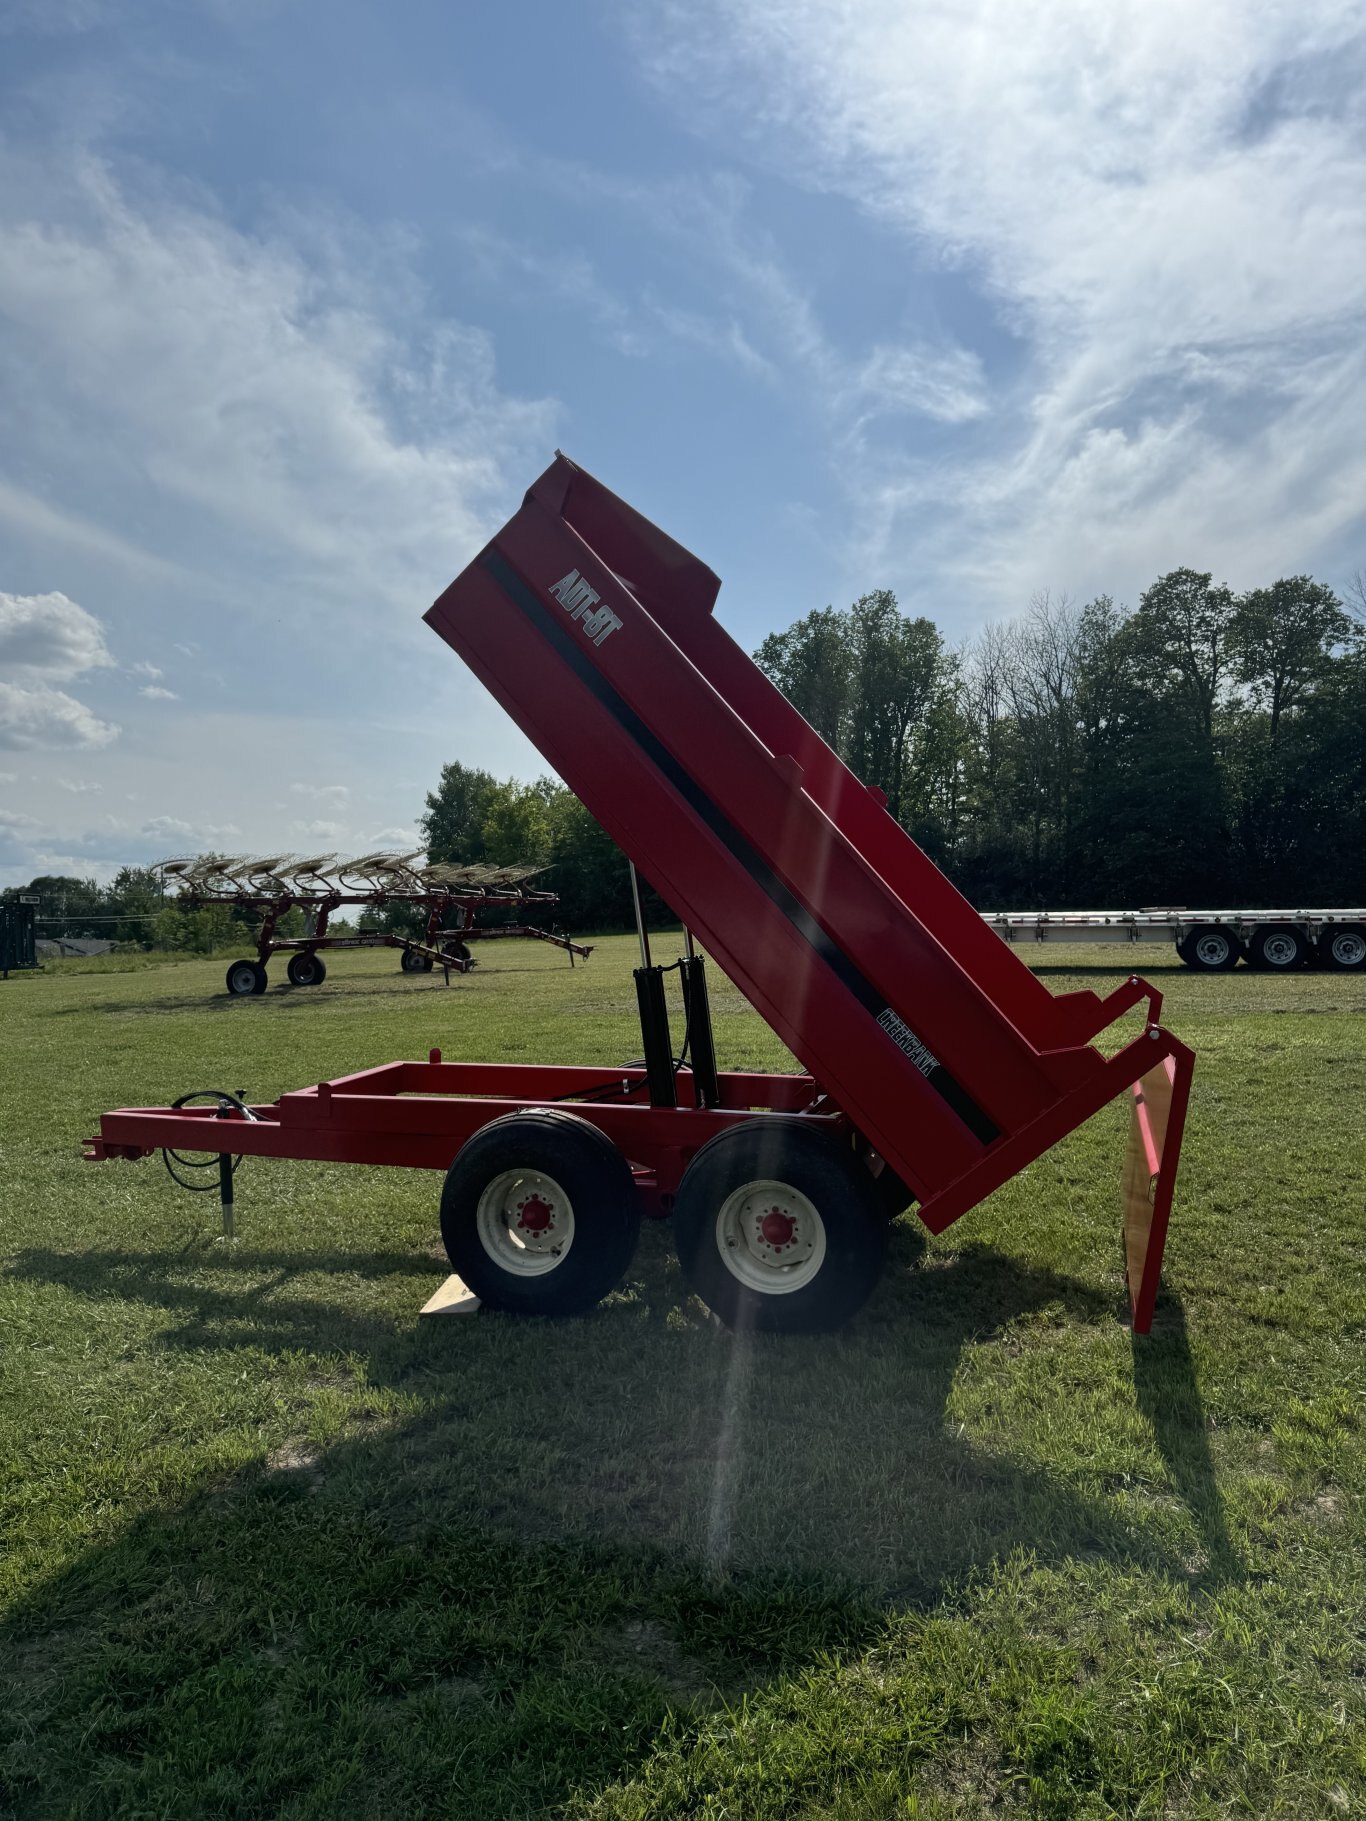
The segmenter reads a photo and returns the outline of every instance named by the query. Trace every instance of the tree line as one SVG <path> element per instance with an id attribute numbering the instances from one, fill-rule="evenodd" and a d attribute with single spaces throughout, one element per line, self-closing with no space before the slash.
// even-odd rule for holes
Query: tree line
<path id="1" fill-rule="evenodd" d="M 929 618 L 907 615 L 889 589 L 870 592 L 845 609 L 817 609 L 765 639 L 754 655 L 761 668 L 863 781 L 884 791 L 889 811 L 981 909 L 1366 903 L 1366 588 L 1359 579 L 1347 602 L 1310 576 L 1293 576 L 1238 594 L 1203 573 L 1181 568 L 1157 578 L 1132 611 L 1105 595 L 1081 604 L 1040 594 L 1017 620 L 991 625 L 955 649 Z M 632 916 L 625 862 L 582 805 L 552 778 L 520 783 L 456 763 L 445 767 L 422 820 L 432 858 L 456 861 L 542 859 L 566 925 L 584 929 L 626 926 Z"/>
<path id="2" fill-rule="evenodd" d="M 25 886 L 6 888 L 0 896 L 34 898 L 38 938 L 99 938 L 118 946 L 176 953 L 212 955 L 227 947 L 254 947 L 256 921 L 245 910 L 228 903 L 209 903 L 196 908 L 176 890 L 167 893 L 160 873 L 156 867 L 127 865 L 105 886 L 93 879 L 66 875 L 40 875 Z M 296 936 L 306 933 L 305 913 L 295 908 L 278 921 L 277 928 L 281 935 Z M 335 934 L 345 933 L 354 926 L 337 918 L 329 925 Z"/>
<path id="3" fill-rule="evenodd" d="M 1159 577 L 1131 610 L 1102 595 L 1083 604 L 1039 594 L 1024 613 L 954 648 L 929 618 L 907 614 L 889 589 L 867 593 L 846 609 L 817 609 L 765 639 L 754 655 L 760 666 L 863 781 L 884 791 L 889 811 L 980 908 L 1292 907 L 1366 904 L 1366 577 L 1358 577 L 1346 601 L 1309 576 L 1293 576 L 1238 594 L 1203 573 L 1181 568 Z M 626 861 L 588 812 L 558 780 L 504 780 L 456 761 L 444 767 L 420 821 L 431 859 L 459 863 L 537 861 L 561 901 L 554 921 L 579 932 L 629 927 L 633 914 Z M 222 905 L 191 912 L 164 896 L 155 869 L 126 866 L 109 886 L 54 875 L 30 883 L 45 929 L 208 953 L 241 935 L 238 913 Z"/>

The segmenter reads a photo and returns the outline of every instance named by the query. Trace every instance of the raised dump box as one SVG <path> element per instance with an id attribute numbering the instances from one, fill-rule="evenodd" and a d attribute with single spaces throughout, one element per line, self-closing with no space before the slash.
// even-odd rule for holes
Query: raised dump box
<path id="1" fill-rule="evenodd" d="M 644 956 L 638 975 L 645 1067 L 621 1072 L 430 1065 L 397 1085 L 334 1083 L 323 1121 L 314 1089 L 245 1118 L 231 1106 L 232 1150 L 353 1157 L 356 1149 L 298 1148 L 325 1124 L 359 1135 L 356 1100 L 389 1101 L 386 1154 L 362 1159 L 449 1167 L 442 1225 L 454 1266 L 489 1303 L 529 1309 L 580 1308 L 615 1285 L 629 1257 L 640 1196 L 675 1213 L 680 1257 L 695 1289 L 727 1320 L 779 1328 L 827 1327 L 849 1315 L 873 1287 L 885 1244 L 886 1215 L 915 1201 L 924 1224 L 937 1233 L 1117 1095 L 1137 1086 L 1125 1201 L 1126 1255 L 1135 1329 L 1150 1324 L 1194 1058 L 1159 1022 L 1160 994 L 1134 975 L 1109 994 L 1050 995 L 712 617 L 720 582 L 703 564 L 572 462 L 558 455 L 513 517 L 431 608 L 427 616 L 803 1064 L 806 1076 L 718 1076 L 712 1054 L 702 961 L 690 951 L 680 964 L 687 1010 L 684 1055 L 673 1057 L 664 1010 L 664 972 Z M 148 1149 L 152 1114 L 107 1114 L 96 1149 L 108 1155 L 135 1129 Z M 1132 1039 L 1107 1058 L 1092 1040 L 1138 1005 L 1146 1012 Z M 512 1101 L 519 1113 L 480 1130 Z M 599 1208 L 628 1208 L 604 1223 Z"/>

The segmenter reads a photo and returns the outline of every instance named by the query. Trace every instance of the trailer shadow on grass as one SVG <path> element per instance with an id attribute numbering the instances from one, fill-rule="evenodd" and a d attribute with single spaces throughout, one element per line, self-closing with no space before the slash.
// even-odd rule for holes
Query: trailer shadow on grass
<path id="1" fill-rule="evenodd" d="M 1130 1355 L 1107 1295 L 982 1245 L 918 1270 L 920 1246 L 899 1228 L 893 1272 L 860 1322 L 820 1341 L 726 1335 L 686 1303 L 665 1234 L 648 1230 L 629 1290 L 585 1320 L 537 1324 L 487 1316 L 414 1326 L 409 1314 L 357 1312 L 325 1294 L 327 1269 L 408 1294 L 425 1264 L 411 1253 L 221 1252 L 211 1255 L 27 1252 L 11 1268 L 23 1280 L 166 1311 L 160 1345 L 265 1374 L 303 1357 L 355 1356 L 369 1384 L 395 1393 L 395 1410 L 318 1450 L 298 1432 L 271 1436 L 259 1462 L 147 1516 L 37 1589 L 0 1629 L 0 1665 L 10 1664 L 9 1757 L 0 1788 L 18 1814 L 122 1812 L 542 1814 L 640 1764 L 671 1714 L 685 1724 L 713 1702 L 874 1642 L 896 1612 L 925 1611 L 1014 1551 L 1044 1563 L 1112 1561 L 1180 1583 L 1235 1573 L 1179 1304 L 1167 1304 L 1163 1330 L 1134 1349 L 1133 1429 L 1092 1472 L 1030 1457 L 1040 1417 L 1066 1419 L 1071 1374 L 1088 1373 L 1122 1414 Z M 956 1415 L 959 1398 L 985 1370 L 1019 1409 L 1021 1444 Z M 1114 1473 L 1150 1482 L 1147 1503 L 1110 1495 Z"/>

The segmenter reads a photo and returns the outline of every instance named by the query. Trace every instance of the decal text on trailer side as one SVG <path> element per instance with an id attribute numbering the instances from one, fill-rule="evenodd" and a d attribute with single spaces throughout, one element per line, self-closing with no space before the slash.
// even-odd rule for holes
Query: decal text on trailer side
<path id="1" fill-rule="evenodd" d="M 876 1020 L 918 1070 L 926 1076 L 941 1066 L 938 1060 L 923 1042 L 904 1022 L 891 1007 L 887 1007 Z"/>
<path id="2" fill-rule="evenodd" d="M 549 591 L 575 620 L 580 621 L 584 633 L 594 645 L 600 647 L 611 634 L 621 626 L 622 621 L 610 608 L 602 604 L 599 593 L 574 569 L 554 584 Z"/>

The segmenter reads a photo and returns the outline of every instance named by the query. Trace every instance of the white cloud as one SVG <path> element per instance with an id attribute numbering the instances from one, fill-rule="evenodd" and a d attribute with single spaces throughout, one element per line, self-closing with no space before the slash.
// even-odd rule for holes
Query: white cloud
<path id="1" fill-rule="evenodd" d="M 0 591 L 0 664 L 8 675 L 24 682 L 0 682 L 0 748 L 87 747 L 105 745 L 119 733 L 117 726 L 101 721 L 73 696 L 50 686 L 50 680 L 66 681 L 94 669 L 113 666 L 99 621 L 60 592 L 22 597 Z"/>
<path id="2" fill-rule="evenodd" d="M 95 618 L 61 592 L 23 597 L 0 591 L 0 665 L 10 677 L 36 677 L 63 682 L 95 668 L 113 665 L 101 625 Z"/>
<path id="3" fill-rule="evenodd" d="M 99 782 L 84 780 L 75 780 L 58 776 L 55 781 L 58 787 L 66 792 L 77 795 L 102 792 L 104 786 Z"/>
<path id="4" fill-rule="evenodd" d="M 348 803 L 350 796 L 349 786 L 337 784 L 320 785 L 304 782 L 294 782 L 289 786 L 291 793 L 301 796 L 322 801 L 340 808 Z"/>
<path id="5" fill-rule="evenodd" d="M 18 774 L 7 771 L 0 771 L 0 784 L 12 784 L 18 782 Z"/>
<path id="6" fill-rule="evenodd" d="M 876 346 L 857 376 L 856 396 L 867 417 L 898 412 L 917 413 L 948 424 L 964 423 L 987 413 L 985 377 L 981 358 L 966 348 L 937 348 L 923 342 L 900 346 Z"/>
<path id="7" fill-rule="evenodd" d="M 38 828 L 40 825 L 36 819 L 22 812 L 10 811 L 0 807 L 0 828 L 10 831 L 25 831 Z"/>
<path id="8" fill-rule="evenodd" d="M 145 577 L 184 580 L 184 572 L 176 565 L 140 547 L 77 512 L 63 508 L 0 476 L 0 517 L 17 530 L 39 538 L 65 552 L 73 547 Z"/>
<path id="9" fill-rule="evenodd" d="M 140 832 L 146 838 L 155 840 L 193 842 L 209 844 L 239 836 L 242 831 L 234 824 L 218 825 L 195 824 L 175 817 L 162 815 L 148 819 L 141 827 Z"/>
<path id="10" fill-rule="evenodd" d="M 296 244 L 241 232 L 211 215 L 160 195 L 134 199 L 97 163 L 44 170 L 0 158 L 0 380 L 18 392 L 41 376 L 44 427 L 70 451 L 95 431 L 117 443 L 159 500 L 254 545 L 263 560 L 344 591 L 365 612 L 376 598 L 413 606 L 449 568 L 449 552 L 476 549 L 509 505 L 508 472 L 521 476 L 552 438 L 553 407 L 507 397 L 496 387 L 491 340 L 479 330 L 425 313 L 417 280 L 387 271 L 403 252 L 335 229 L 330 240 L 295 223 Z"/>
<path id="11" fill-rule="evenodd" d="M 145 698 L 153 700 L 165 700 L 172 701 L 180 699 L 175 692 L 157 684 L 149 684 L 140 688 L 138 693 Z"/>
<path id="12" fill-rule="evenodd" d="M 104 0 L 8 0 L 0 16 L 0 36 L 25 34 L 60 36 L 72 35 L 88 30 L 108 16 L 110 9 Z"/>
<path id="13" fill-rule="evenodd" d="M 335 839 L 344 833 L 343 825 L 334 821 L 322 820 L 315 820 L 307 822 L 296 822 L 292 825 L 295 833 L 299 835 L 327 840 Z"/>
<path id="14" fill-rule="evenodd" d="M 459 234 L 462 248 L 476 270 L 505 289 L 529 286 L 582 313 L 617 352 L 628 357 L 641 357 L 649 353 L 649 342 L 629 306 L 610 291 L 582 251 L 571 248 L 542 250 L 513 241 L 486 228 L 468 227 Z"/>
<path id="15" fill-rule="evenodd" d="M 135 663 L 129 667 L 131 674 L 145 677 L 154 682 L 161 680 L 165 674 L 163 670 L 147 661 L 143 660 Z"/>
<path id="16" fill-rule="evenodd" d="M 65 692 L 41 686 L 28 689 L 0 681 L 0 749 L 19 750 L 49 747 L 93 747 L 105 745 L 116 737 L 119 731 L 117 726 L 100 720 L 80 702 Z"/>
<path id="17" fill-rule="evenodd" d="M 684 108 L 721 109 L 775 163 L 821 190 L 837 190 L 904 235 L 908 261 L 953 266 L 988 299 L 1024 364 L 989 391 L 932 383 L 897 359 L 881 365 L 952 424 L 990 408 L 992 436 L 920 462 L 879 449 L 848 476 L 868 508 L 861 532 L 874 555 L 928 558 L 942 575 L 957 572 L 987 600 L 1086 569 L 1147 575 L 1178 560 L 1225 566 L 1233 581 L 1267 563 L 1293 570 L 1360 527 L 1366 492 L 1366 336 L 1366 20 L 1348 0 L 1216 0 L 1196 9 L 1179 0 L 1026 0 L 1007 8 L 981 0 L 949 8 L 875 0 L 677 0 L 662 50 L 641 33 L 642 52 Z"/>

